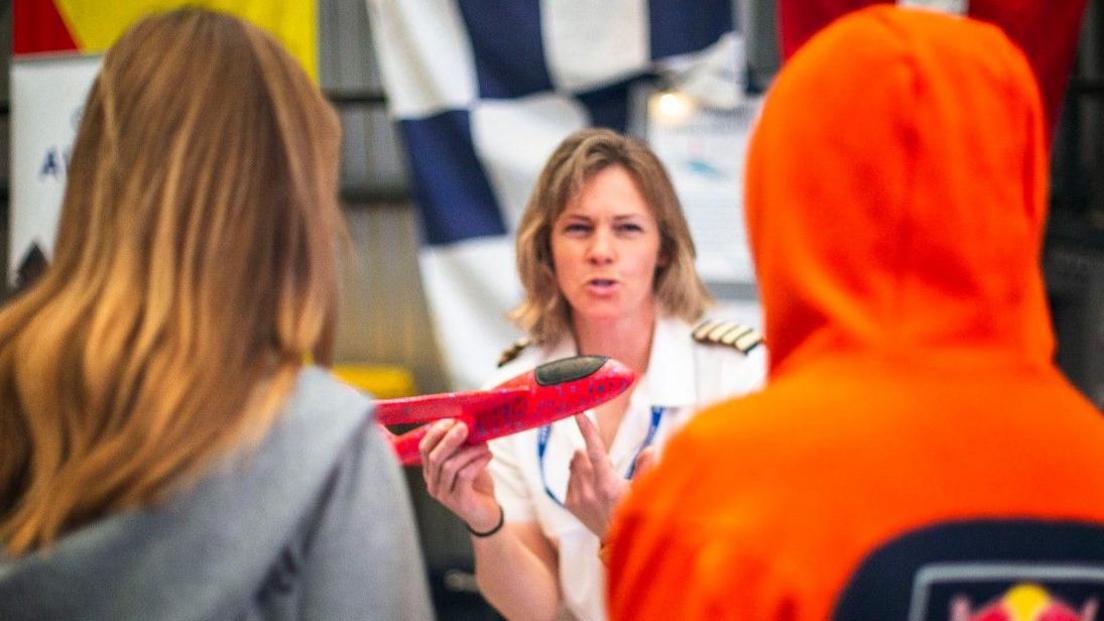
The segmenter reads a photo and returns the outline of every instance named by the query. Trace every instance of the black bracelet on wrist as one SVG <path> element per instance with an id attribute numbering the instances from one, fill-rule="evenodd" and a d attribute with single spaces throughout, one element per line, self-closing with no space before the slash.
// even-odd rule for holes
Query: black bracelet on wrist
<path id="1" fill-rule="evenodd" d="M 465 521 L 465 525 L 468 531 L 473 537 L 480 538 L 484 538 L 489 537 L 497 533 L 504 526 L 505 520 L 504 509 L 499 503 L 500 516 L 496 525 L 488 531 L 480 532 L 474 530 Z"/>

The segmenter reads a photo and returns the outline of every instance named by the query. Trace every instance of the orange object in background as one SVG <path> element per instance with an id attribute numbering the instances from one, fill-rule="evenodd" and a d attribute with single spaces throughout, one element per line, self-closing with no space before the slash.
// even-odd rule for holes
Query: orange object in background
<path id="1" fill-rule="evenodd" d="M 977 21 L 882 6 L 857 12 L 821 32 L 792 57 L 771 89 L 749 150 L 746 210 L 766 322 L 771 378 L 764 392 L 704 411 L 673 440 L 657 469 L 637 482 L 614 520 L 610 566 L 610 615 L 615 619 L 717 619 L 811 621 L 830 619 L 848 583 L 872 553 L 910 533 L 970 522 L 1000 525 L 1015 518 L 1049 526 L 1060 520 L 1099 532 L 1104 519 L 1104 425 L 1098 412 L 1069 385 L 1052 364 L 1053 344 L 1039 263 L 1047 193 L 1046 151 L 1041 100 L 1030 67 L 1020 51 L 995 27 Z"/>

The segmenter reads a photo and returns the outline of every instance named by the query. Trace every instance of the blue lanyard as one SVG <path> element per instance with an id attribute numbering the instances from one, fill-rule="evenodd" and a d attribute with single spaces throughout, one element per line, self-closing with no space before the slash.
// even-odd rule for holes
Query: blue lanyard
<path id="1" fill-rule="evenodd" d="M 561 507 L 565 505 L 554 493 L 550 488 L 546 480 L 544 459 L 552 429 L 551 425 L 545 425 L 538 430 L 537 441 L 537 452 L 540 476 L 546 495 Z M 652 444 L 665 411 L 664 406 L 652 406 L 650 423 L 648 431 L 642 443 L 635 454 L 626 473 L 626 479 L 632 479 L 635 474 L 637 459 L 644 450 Z"/>

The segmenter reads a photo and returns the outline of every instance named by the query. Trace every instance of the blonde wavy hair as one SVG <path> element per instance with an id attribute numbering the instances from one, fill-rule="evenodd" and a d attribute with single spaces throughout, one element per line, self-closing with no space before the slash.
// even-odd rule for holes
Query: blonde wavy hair
<path id="1" fill-rule="evenodd" d="M 266 33 L 231 16 L 189 8 L 153 16 L 131 28 L 108 53 L 87 100 L 71 160 L 53 263 L 36 285 L 0 312 L 0 543 L 13 557 L 48 545 L 63 534 L 105 515 L 158 502 L 172 489 L 201 474 L 216 457 L 266 434 L 307 356 L 324 363 L 331 359 L 336 308 L 337 248 L 344 229 L 335 194 L 340 133 L 337 116 L 298 64 Z"/>
<path id="2" fill-rule="evenodd" d="M 516 244 L 517 267 L 526 298 L 510 314 L 511 319 L 538 344 L 554 342 L 571 332 L 571 307 L 556 284 L 551 248 L 551 232 L 555 221 L 588 181 L 601 171 L 611 166 L 618 166 L 630 175 L 655 217 L 660 235 L 660 260 L 654 277 L 653 290 L 659 309 L 666 314 L 696 322 L 712 301 L 695 268 L 695 247 L 679 201 L 665 168 L 652 151 L 644 143 L 606 129 L 584 129 L 569 135 L 548 159 L 520 220 Z"/>

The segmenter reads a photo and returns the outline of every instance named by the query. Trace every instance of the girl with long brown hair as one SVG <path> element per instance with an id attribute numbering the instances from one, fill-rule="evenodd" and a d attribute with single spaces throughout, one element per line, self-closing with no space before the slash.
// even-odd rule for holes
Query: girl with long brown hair
<path id="1" fill-rule="evenodd" d="M 425 617 L 430 615 L 411 516 L 398 466 L 370 423 L 370 401 L 304 361 L 330 362 L 336 310 L 336 248 L 343 226 L 335 192 L 340 131 L 336 115 L 295 61 L 268 34 L 228 15 L 188 8 L 139 22 L 109 52 L 89 95 L 72 157 L 54 261 L 38 283 L 0 313 L 0 618 L 302 618 Z"/>

